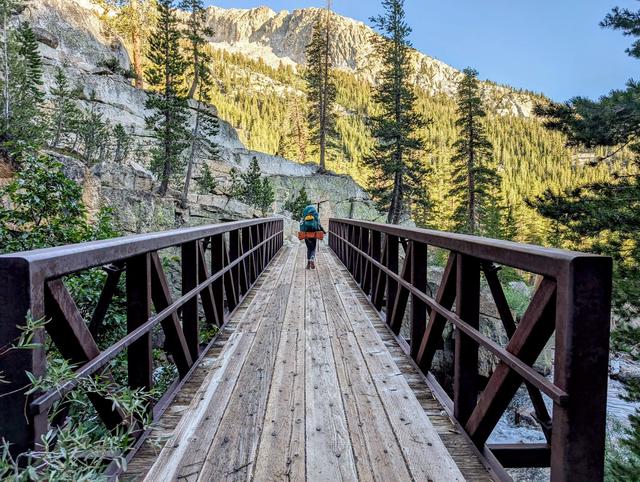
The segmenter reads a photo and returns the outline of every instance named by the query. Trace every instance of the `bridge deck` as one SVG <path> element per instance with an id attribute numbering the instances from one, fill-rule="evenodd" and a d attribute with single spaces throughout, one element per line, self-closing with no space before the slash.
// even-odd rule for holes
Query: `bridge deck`
<path id="1" fill-rule="evenodd" d="M 209 481 L 232 480 L 277 480 L 418 480 L 422 481 L 489 480 L 490 474 L 435 400 L 426 383 L 332 251 L 323 248 L 319 254 L 317 270 L 305 270 L 305 249 L 284 247 L 248 295 L 215 344 L 168 409 L 129 466 L 125 479 Z"/>

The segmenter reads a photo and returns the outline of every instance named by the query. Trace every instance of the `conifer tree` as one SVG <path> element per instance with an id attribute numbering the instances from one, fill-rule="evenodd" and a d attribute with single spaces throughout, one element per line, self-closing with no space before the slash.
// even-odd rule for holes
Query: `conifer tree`
<path id="1" fill-rule="evenodd" d="M 137 88 L 144 88 L 143 53 L 156 20 L 157 12 L 156 0 L 93 0 L 104 9 L 102 19 L 117 32 L 126 37 L 131 46 L 132 52 L 133 69 L 135 74 L 135 84 Z"/>
<path id="2" fill-rule="evenodd" d="M 477 71 L 467 67 L 458 86 L 457 103 L 459 138 L 454 144 L 455 152 L 452 161 L 454 165 L 453 193 L 458 199 L 458 206 L 454 215 L 457 231 L 472 234 L 497 235 L 496 229 L 500 224 L 500 214 L 496 211 L 499 205 L 495 195 L 499 185 L 499 178 L 496 172 L 489 164 L 493 154 L 493 148 L 487 137 L 483 121 L 486 116 L 481 97 Z"/>
<path id="3" fill-rule="evenodd" d="M 193 99 L 200 88 L 201 84 L 201 75 L 207 75 L 210 79 L 211 73 L 209 65 L 212 61 L 211 57 L 204 48 L 207 43 L 206 36 L 213 36 L 213 29 L 206 27 L 206 11 L 202 0 L 183 0 L 179 6 L 189 14 L 185 36 L 189 43 L 189 59 L 192 76 L 191 85 L 188 93 L 188 97 Z"/>
<path id="4" fill-rule="evenodd" d="M 49 146 L 54 149 L 58 148 L 67 138 L 68 136 L 76 131 L 79 125 L 80 117 L 80 111 L 76 105 L 74 92 L 70 85 L 63 69 L 58 67 L 54 79 L 55 84 L 50 92 L 52 107 L 49 117 L 48 129 L 49 133 Z"/>
<path id="5" fill-rule="evenodd" d="M 288 211 L 293 214 L 294 219 L 301 218 L 303 213 L 304 209 L 311 204 L 311 200 L 309 199 L 308 194 L 304 186 L 303 185 L 295 198 L 291 198 L 286 201 L 283 207 L 284 211 Z"/>
<path id="6" fill-rule="evenodd" d="M 161 196 L 166 195 L 172 177 L 184 170 L 183 152 L 188 146 L 189 134 L 186 125 L 188 114 L 187 100 L 183 89 L 186 63 L 181 53 L 180 46 L 181 35 L 172 0 L 158 0 L 159 18 L 155 33 L 150 38 L 149 60 L 151 65 L 146 73 L 147 82 L 155 90 L 150 93 L 146 102 L 146 108 L 152 110 L 153 114 L 146 118 L 148 128 L 152 130 L 156 141 L 152 154 L 151 168 L 159 177 L 161 184 L 159 191 Z"/>
<path id="7" fill-rule="evenodd" d="M 336 137 L 334 112 L 336 97 L 336 87 L 332 72 L 333 66 L 331 57 L 333 40 L 333 32 L 331 26 L 331 2 L 328 1 L 325 9 L 319 11 L 313 27 L 311 42 L 306 48 L 307 64 L 305 75 L 308 102 L 309 106 L 308 121 L 312 140 L 318 144 L 320 157 L 319 164 L 320 171 L 324 171 L 326 167 L 326 157 L 328 148 L 331 142 Z"/>
<path id="8" fill-rule="evenodd" d="M 412 74 L 411 61 L 411 44 L 408 38 L 411 32 L 404 11 L 404 0 L 383 0 L 384 15 L 372 18 L 372 22 L 380 34 L 373 37 L 376 53 L 382 66 L 374 97 L 381 114 L 372 118 L 372 132 L 376 142 L 373 150 L 364 162 L 374 170 L 369 182 L 369 191 L 381 210 L 388 211 L 387 222 L 397 224 L 411 215 L 412 206 L 416 203 L 425 201 L 423 182 L 427 171 L 420 159 L 419 152 L 424 149 L 424 141 L 418 137 L 417 131 L 427 125 L 423 117 L 416 112 L 416 94 L 409 80 Z"/>
<path id="9" fill-rule="evenodd" d="M 41 107 L 44 101 L 43 82 L 43 69 L 36 36 L 28 23 L 22 22 L 15 26 L 11 24 L 10 17 L 22 7 L 22 1 L 3 0 L 0 4 L 0 14 L 2 18 L 2 31 L 0 35 L 2 46 L 2 116 L 0 124 L 0 140 L 3 150 L 17 161 L 27 151 L 32 151 L 41 145 L 45 132 Z"/>
<path id="10" fill-rule="evenodd" d="M 186 37 L 189 42 L 189 50 L 192 79 L 188 97 L 196 100 L 195 117 L 190 136 L 190 143 L 186 174 L 181 204 L 183 208 L 187 207 L 188 194 L 193 173 L 194 164 L 199 160 L 206 158 L 213 160 L 217 159 L 219 155 L 218 145 L 211 139 L 218 134 L 219 128 L 218 117 L 210 107 L 211 99 L 210 90 L 213 85 L 210 65 L 212 61 L 211 57 L 204 48 L 206 41 L 205 36 L 214 34 L 211 30 L 205 27 L 206 14 L 202 0 L 184 0 L 181 5 L 190 15 L 186 32 Z"/>
<path id="11" fill-rule="evenodd" d="M 208 164 L 204 164 L 201 171 L 200 176 L 197 180 L 197 183 L 201 193 L 204 194 L 213 194 L 217 188 L 218 184 L 212 173 L 210 168 Z"/>

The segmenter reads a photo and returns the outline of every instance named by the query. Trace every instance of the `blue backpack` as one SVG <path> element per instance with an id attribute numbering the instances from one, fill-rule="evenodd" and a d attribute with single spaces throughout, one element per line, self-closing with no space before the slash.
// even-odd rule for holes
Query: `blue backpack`
<path id="1" fill-rule="evenodd" d="M 305 232 L 315 232 L 320 231 L 320 226 L 319 215 L 317 210 L 315 206 L 311 205 L 305 208 L 303 213 L 303 217 L 300 226 L 300 231 Z"/>

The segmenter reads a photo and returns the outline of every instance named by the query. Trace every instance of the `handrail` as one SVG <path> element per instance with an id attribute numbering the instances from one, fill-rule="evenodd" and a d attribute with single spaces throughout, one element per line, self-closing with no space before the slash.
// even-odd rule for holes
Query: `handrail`
<path id="1" fill-rule="evenodd" d="M 353 246 L 354 251 L 363 256 L 369 262 L 393 279 L 412 294 L 422 301 L 472 338 L 482 346 L 490 351 L 528 381 L 541 390 L 556 403 L 564 405 L 568 397 L 567 393 L 550 382 L 530 366 L 526 364 L 471 326 L 450 310 L 445 309 L 433 298 L 416 288 L 363 251 Z M 338 235 L 334 234 L 336 238 L 346 242 L 344 238 Z"/>
<path id="2" fill-rule="evenodd" d="M 73 380 L 69 380 L 63 385 L 40 396 L 29 405 L 32 415 L 39 415 L 50 409 L 56 401 L 60 400 L 78 385 L 81 380 L 94 374 L 112 360 L 126 348 L 146 334 L 150 333 L 153 328 L 171 315 L 175 313 L 190 300 L 199 294 L 261 248 L 267 243 L 276 238 L 280 234 L 275 234 L 231 263 L 226 267 L 178 299 L 169 306 L 151 318 L 145 323 L 105 350 L 97 357 L 77 369 Z"/>
<path id="3" fill-rule="evenodd" d="M 282 222 L 282 218 L 266 218 L 247 220 L 198 227 L 185 228 L 161 232 L 133 235 L 109 239 L 15 253 L 0 255 L 0 262 L 10 260 L 27 263 L 34 271 L 42 270 L 42 276 L 47 279 L 64 276 L 78 271 L 106 265 L 117 261 L 153 251 L 161 250 L 194 241 L 246 228 L 254 227 L 269 222 Z"/>
<path id="4" fill-rule="evenodd" d="M 284 244 L 284 223 L 282 218 L 264 218 L 131 236 L 0 256 L 0 346 L 10 346 L 19 336 L 27 318 L 46 319 L 45 329 L 61 355 L 77 368 L 72 379 L 45 393 L 27 395 L 28 371 L 37 377 L 46 374 L 43 329 L 34 334 L 34 342 L 41 344 L 33 350 L 11 350 L 0 358 L 0 372 L 11 382 L 0 386 L 0 437 L 11 443 L 11 452 L 16 455 L 34 447 L 48 430 L 48 416 L 51 408 L 77 387 L 81 380 L 98 374 L 110 377 L 108 364 L 127 349 L 129 387 L 151 389 L 153 369 L 151 331 L 161 324 L 167 343 L 165 347 L 176 366 L 180 380 L 184 380 L 205 354 L 200 342 L 200 313 L 204 314 L 204 322 L 221 329 Z M 100 352 L 93 333 L 83 318 L 64 282 L 64 277 L 98 267 L 117 265 L 118 269 L 110 270 L 91 323 L 92 331 L 101 325 L 123 274 L 126 282 L 127 334 Z M 180 248 L 182 293 L 174 302 L 158 253 L 159 249 Z M 98 415 L 109 429 L 114 429 L 126 421 L 119 409 L 99 394 L 89 396 Z M 181 383 L 174 383 L 149 412 L 159 417 Z M 145 437 L 149 432 L 139 431 L 138 436 Z M 153 303 L 156 314 L 150 314 Z"/>
<path id="5" fill-rule="evenodd" d="M 329 223 L 329 244 L 397 338 L 401 346 L 414 361 L 453 420 L 472 443 L 498 479 L 509 479 L 503 467 L 550 466 L 552 481 L 597 481 L 603 478 L 612 261 L 607 257 L 465 235 L 346 219 L 331 219 Z M 490 435 L 524 381 L 547 444 L 487 444 Z M 514 320 L 497 273 L 499 266 L 507 266 L 541 275 L 528 309 L 517 325 Z M 480 331 L 481 276 L 485 277 L 509 341 L 505 348 Z M 442 340 L 447 323 L 453 324 L 455 342 L 453 384 L 445 391 L 431 372 L 433 359 L 437 351 L 445 349 Z M 429 296 L 427 273 L 428 246 L 449 251 L 449 258 L 436 296 Z M 555 332 L 554 381 L 550 381 L 535 370 L 532 366 Z M 499 358 L 499 364 L 487 380 L 482 381 L 478 372 L 480 346 Z M 542 394 L 552 399 L 553 413 L 549 413 Z M 404 249 L 404 263 L 401 267 L 401 245 Z"/>

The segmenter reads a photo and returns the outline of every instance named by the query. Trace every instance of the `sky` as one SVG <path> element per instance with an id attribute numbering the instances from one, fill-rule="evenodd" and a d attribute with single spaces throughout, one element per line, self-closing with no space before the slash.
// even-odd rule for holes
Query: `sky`
<path id="1" fill-rule="evenodd" d="M 557 101 L 564 101 L 577 95 L 596 98 L 616 88 L 623 88 L 629 78 L 640 79 L 640 61 L 629 58 L 625 52 L 632 39 L 623 36 L 621 32 L 602 29 L 598 24 L 615 5 L 636 10 L 640 9 L 638 0 L 404 0 L 408 20 L 413 30 L 411 40 L 417 49 L 459 69 L 471 66 L 478 70 L 481 78 L 542 93 Z M 208 4 L 228 8 L 249 8 L 265 5 L 276 11 L 323 5 L 323 0 L 205 0 Z M 334 0 L 334 9 L 340 14 L 357 19 L 369 24 L 369 17 L 380 12 L 380 0 Z"/>

